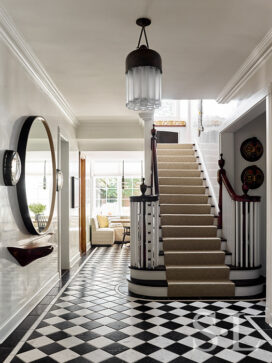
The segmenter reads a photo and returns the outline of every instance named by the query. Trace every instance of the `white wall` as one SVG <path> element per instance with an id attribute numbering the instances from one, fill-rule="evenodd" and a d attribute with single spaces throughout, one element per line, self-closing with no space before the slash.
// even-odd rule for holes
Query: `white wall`
<path id="1" fill-rule="evenodd" d="M 262 274 L 266 273 L 265 269 L 266 267 L 266 117 L 264 113 L 257 118 L 252 121 L 241 128 L 234 133 L 234 176 L 234 189 L 237 194 L 243 194 L 242 189 L 241 174 L 244 169 L 249 166 L 255 165 L 261 169 L 265 175 L 265 179 L 263 184 L 257 189 L 249 190 L 248 195 L 255 196 L 261 196 L 261 203 L 260 207 L 261 219 L 261 252 Z M 256 137 L 260 140 L 263 145 L 264 151 L 263 155 L 258 161 L 254 162 L 249 162 L 245 160 L 242 156 L 240 152 L 240 148 L 243 141 L 251 137 Z"/>
<path id="2" fill-rule="evenodd" d="M 57 276 L 58 269 L 57 260 L 57 239 L 55 238 L 54 252 L 47 257 L 37 260 L 25 267 L 21 267 L 9 253 L 6 247 L 18 245 L 18 241 L 29 236 L 23 225 L 17 202 L 16 187 L 4 187 L 1 174 L 0 187 L 0 307 L 0 342 L 13 326 L 18 323 L 19 315 L 27 312 L 30 307 L 26 305 L 50 279 Z M 0 96 L 1 100 L 0 107 L 0 170 L 2 170 L 2 157 L 5 149 L 17 149 L 17 140 L 25 118 L 30 115 L 41 115 L 48 121 L 53 137 L 56 151 L 57 149 L 57 127 L 59 126 L 62 134 L 70 141 L 71 162 L 70 169 L 72 175 L 78 176 L 78 161 L 74 127 L 66 121 L 66 117 L 55 104 L 41 89 L 10 50 L 0 37 Z M 70 234 L 72 243 L 71 250 L 71 257 L 78 251 L 78 210 L 71 212 Z M 56 212 L 52 228 L 57 235 Z M 15 321 L 9 320 L 19 313 Z"/>
<path id="3" fill-rule="evenodd" d="M 199 134 L 199 100 L 191 100 L 190 103 L 190 113 L 189 111 L 192 134 L 192 142 L 197 143 L 200 152 L 201 152 L 208 176 L 210 181 L 210 185 L 213 190 L 216 200 L 215 202 L 218 204 L 218 200 L 219 186 L 217 180 L 218 162 L 220 151 L 220 143 L 219 138 L 220 131 L 229 116 L 231 110 L 228 105 L 221 105 L 216 103 L 215 100 L 203 100 L 202 121 L 204 130 Z"/>

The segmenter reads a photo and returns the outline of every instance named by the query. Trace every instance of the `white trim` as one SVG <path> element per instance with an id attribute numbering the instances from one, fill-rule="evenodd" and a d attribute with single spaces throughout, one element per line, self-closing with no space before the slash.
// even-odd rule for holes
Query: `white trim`
<path id="1" fill-rule="evenodd" d="M 37 57 L 17 29 L 13 21 L 1 3 L 0 8 L 0 36 L 19 61 L 25 68 L 42 90 L 48 95 L 68 119 L 71 124 L 77 125 L 78 121 L 69 104 L 55 84 Z"/>
<path id="2" fill-rule="evenodd" d="M 254 113 L 254 108 L 258 106 L 260 104 L 265 101 L 265 99 L 269 92 L 269 88 L 263 88 L 254 94 L 238 107 L 235 111 L 226 121 L 219 129 L 219 133 L 229 132 L 233 132 L 231 129 L 231 127 L 242 119 L 244 118 L 253 111 Z"/>
<path id="3" fill-rule="evenodd" d="M 256 296 L 262 293 L 263 291 L 264 283 L 261 283 L 256 285 L 250 286 L 235 286 L 235 297 L 241 297 Z"/>
<path id="4" fill-rule="evenodd" d="M 196 151 L 199 157 L 199 160 L 201 164 L 201 168 L 203 171 L 204 176 L 206 179 L 206 185 L 208 186 L 210 195 L 211 195 L 212 201 L 213 206 L 214 204 L 215 211 L 215 215 L 218 216 L 219 214 L 219 210 L 218 203 L 214 190 L 213 186 L 210 180 L 209 174 L 207 169 L 205 163 L 201 150 L 197 141 L 197 139 L 195 139 L 194 142 Z M 219 159 L 219 154 L 218 157 Z"/>
<path id="5" fill-rule="evenodd" d="M 71 256 L 70 263 L 70 269 L 73 268 L 74 265 L 78 262 L 81 257 L 80 252 L 76 253 L 72 258 Z"/>
<path id="6" fill-rule="evenodd" d="M 259 333 L 271 344 L 271 338 L 264 332 L 266 331 L 262 329 L 253 319 L 254 318 L 263 318 L 266 316 L 258 315 L 256 316 L 245 316 L 245 317 L 256 330 Z"/>
<path id="7" fill-rule="evenodd" d="M 34 295 L 17 311 L 0 327 L 0 345 L 12 332 L 29 314 L 35 307 L 48 293 L 52 288 L 59 280 L 59 273 L 57 272 L 46 282 L 44 286 L 40 288 L 35 295 Z"/>
<path id="8" fill-rule="evenodd" d="M 267 59 L 271 55 L 272 49 L 272 30 L 271 28 L 265 36 L 253 50 L 250 55 L 226 85 L 220 93 L 217 98 L 217 102 L 221 103 L 225 103 L 229 102 L 238 91 L 259 68 Z"/>
<path id="9" fill-rule="evenodd" d="M 128 284 L 129 291 L 138 295 L 154 297 L 167 297 L 168 295 L 168 289 L 167 287 L 153 286 L 139 285 L 129 281 Z"/>

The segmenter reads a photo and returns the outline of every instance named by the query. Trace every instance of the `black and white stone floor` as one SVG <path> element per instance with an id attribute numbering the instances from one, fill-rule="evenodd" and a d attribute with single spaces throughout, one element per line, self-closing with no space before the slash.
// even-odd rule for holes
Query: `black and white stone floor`
<path id="1" fill-rule="evenodd" d="M 127 289 L 126 278 L 128 273 L 129 255 L 129 247 L 114 246 L 97 248 L 65 289 L 60 292 L 7 358 L 4 362 L 77 362 L 81 363 L 90 362 L 145 362 L 149 363 L 156 362 L 207 362 L 211 363 L 224 362 L 272 362 L 272 328 L 264 322 L 265 301 L 219 301 L 215 302 L 197 301 L 193 302 L 183 301 L 152 301 L 131 297 L 126 294 Z"/>

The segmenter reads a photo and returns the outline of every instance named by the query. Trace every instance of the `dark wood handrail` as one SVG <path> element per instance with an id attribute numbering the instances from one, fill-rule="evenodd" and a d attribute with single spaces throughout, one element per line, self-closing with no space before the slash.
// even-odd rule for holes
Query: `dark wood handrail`
<path id="1" fill-rule="evenodd" d="M 218 162 L 219 168 L 218 172 L 219 194 L 219 203 L 218 228 L 221 229 L 222 227 L 222 201 L 223 203 L 222 196 L 222 189 L 223 183 L 232 200 L 240 202 L 260 202 L 261 198 L 260 196 L 250 196 L 247 194 L 249 189 L 247 185 L 243 182 L 242 189 L 244 193 L 245 194 L 241 195 L 236 194 L 226 174 L 226 170 L 224 169 L 225 161 L 223 158 L 223 154 L 220 154 L 220 158 Z"/>
<path id="2" fill-rule="evenodd" d="M 158 175 L 157 156 L 157 132 L 155 128 L 155 125 L 153 125 L 153 127 L 151 131 L 151 149 L 152 153 L 151 172 L 151 186 L 152 194 L 159 195 L 159 184 Z"/>

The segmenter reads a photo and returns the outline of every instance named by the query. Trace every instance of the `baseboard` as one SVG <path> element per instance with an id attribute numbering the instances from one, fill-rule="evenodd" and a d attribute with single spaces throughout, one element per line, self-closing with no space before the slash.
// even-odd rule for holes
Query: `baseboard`
<path id="1" fill-rule="evenodd" d="M 272 325 L 272 313 L 270 309 L 266 306 L 265 317 L 265 319 L 266 323 L 270 325 L 271 327 Z"/>
<path id="2" fill-rule="evenodd" d="M 70 269 L 73 268 L 73 267 L 78 261 L 81 257 L 80 252 L 79 252 L 73 256 L 70 260 Z"/>
<path id="3" fill-rule="evenodd" d="M 0 344 L 4 342 L 5 340 L 12 332 L 29 314 L 35 307 L 48 293 L 52 288 L 59 280 L 59 276 L 58 271 L 51 279 L 47 281 L 45 285 L 30 299 L 15 313 L 0 327 Z"/>

